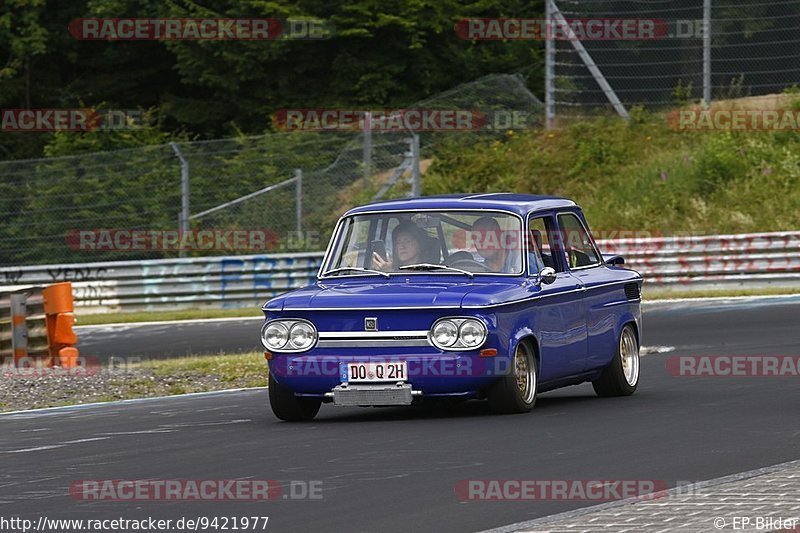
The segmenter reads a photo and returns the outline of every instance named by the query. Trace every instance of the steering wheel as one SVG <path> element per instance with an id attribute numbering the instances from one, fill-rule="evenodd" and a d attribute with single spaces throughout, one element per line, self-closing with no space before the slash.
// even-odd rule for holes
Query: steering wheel
<path id="1" fill-rule="evenodd" d="M 472 272 L 490 272 L 490 269 L 484 264 L 474 260 L 465 258 L 456 260 L 446 265 L 454 268 L 458 268 Z"/>

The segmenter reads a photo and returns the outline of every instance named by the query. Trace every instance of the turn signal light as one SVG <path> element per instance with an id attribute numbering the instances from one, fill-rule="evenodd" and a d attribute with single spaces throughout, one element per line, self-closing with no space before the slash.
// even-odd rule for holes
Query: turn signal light
<path id="1" fill-rule="evenodd" d="M 479 354 L 480 357 L 493 357 L 497 356 L 498 352 L 497 349 L 496 349 L 490 348 L 492 349 L 485 349 L 480 351 Z"/>

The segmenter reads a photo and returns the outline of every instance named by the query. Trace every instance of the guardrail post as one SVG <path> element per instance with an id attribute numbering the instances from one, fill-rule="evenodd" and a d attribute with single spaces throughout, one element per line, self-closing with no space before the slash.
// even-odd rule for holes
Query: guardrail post
<path id="1" fill-rule="evenodd" d="M 26 303 L 27 295 L 24 293 L 12 293 L 10 296 L 11 318 L 12 346 L 14 365 L 16 367 L 19 361 L 26 358 L 28 354 L 28 335 L 26 319 Z"/>

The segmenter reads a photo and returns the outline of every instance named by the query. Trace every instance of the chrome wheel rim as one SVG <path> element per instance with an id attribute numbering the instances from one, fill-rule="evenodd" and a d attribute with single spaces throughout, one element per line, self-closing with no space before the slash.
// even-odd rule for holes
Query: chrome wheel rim
<path id="1" fill-rule="evenodd" d="M 637 341 L 630 327 L 626 327 L 623 331 L 620 340 L 619 350 L 621 359 L 623 374 L 626 381 L 629 386 L 634 386 L 637 384 L 639 375 L 639 349 Z"/>
<path id="2" fill-rule="evenodd" d="M 533 363 L 523 347 L 518 346 L 515 355 L 515 370 L 517 389 L 520 398 L 527 404 L 531 403 L 535 397 L 536 389 L 536 375 Z"/>

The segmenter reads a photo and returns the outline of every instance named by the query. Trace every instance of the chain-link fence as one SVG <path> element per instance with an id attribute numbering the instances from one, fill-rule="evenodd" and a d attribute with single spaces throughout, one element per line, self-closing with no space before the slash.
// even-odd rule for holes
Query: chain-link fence
<path id="1" fill-rule="evenodd" d="M 648 35 L 634 35 L 620 39 L 579 36 L 585 55 L 565 36 L 554 40 L 553 100 L 555 116 L 585 115 L 589 109 L 610 108 L 615 96 L 626 109 L 639 105 L 661 109 L 705 99 L 717 100 L 779 93 L 800 82 L 800 3 L 796 0 L 652 0 L 648 1 L 554 0 L 552 6 L 554 19 L 560 12 L 567 21 L 583 21 L 582 29 L 590 21 L 646 21 L 656 30 Z M 592 73 L 590 63 L 595 64 L 601 76 Z"/>
<path id="2" fill-rule="evenodd" d="M 366 131 L 340 130 L 283 132 L 251 137 L 147 146 L 109 152 L 0 163 L 0 265 L 83 263 L 97 261 L 225 254 L 324 250 L 336 219 L 348 208 L 380 197 L 401 196 L 419 192 L 419 176 L 438 143 L 447 137 L 469 144 L 509 128 L 508 115 L 525 116 L 525 127 L 541 124 L 543 105 L 526 87 L 523 79 L 514 75 L 491 75 L 420 102 L 407 109 L 468 110 L 485 117 L 478 127 L 450 131 L 435 128 L 415 130 L 370 128 Z"/>

